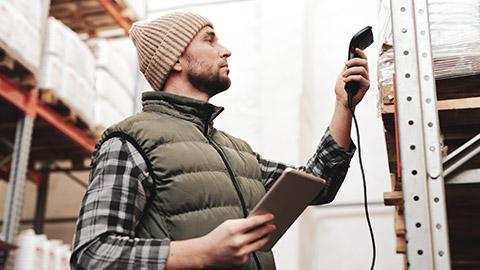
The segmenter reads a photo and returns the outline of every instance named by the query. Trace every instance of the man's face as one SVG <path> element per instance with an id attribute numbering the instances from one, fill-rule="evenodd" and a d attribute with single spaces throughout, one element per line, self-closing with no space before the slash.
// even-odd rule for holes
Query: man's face
<path id="1" fill-rule="evenodd" d="M 231 54 L 230 51 L 218 43 L 217 37 L 211 27 L 207 26 L 200 30 L 196 35 L 180 58 L 182 65 L 187 73 L 188 78 L 192 85 L 201 91 L 208 94 L 211 97 L 229 88 L 231 83 L 231 81 L 228 75 L 230 70 L 228 66 L 227 59 Z"/>

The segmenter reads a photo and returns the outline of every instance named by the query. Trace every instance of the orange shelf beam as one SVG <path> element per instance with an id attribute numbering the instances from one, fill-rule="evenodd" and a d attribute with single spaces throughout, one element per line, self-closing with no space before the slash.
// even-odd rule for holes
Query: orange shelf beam
<path id="1" fill-rule="evenodd" d="M 127 36 L 132 25 L 132 24 L 129 20 L 122 16 L 121 12 L 117 5 L 116 5 L 111 1 L 113 0 L 98 0 L 99 3 L 103 6 L 106 11 L 117 23 L 120 27 L 124 29 Z"/>
<path id="2" fill-rule="evenodd" d="M 80 146 L 89 153 L 93 152 L 96 142 L 90 138 L 83 132 L 73 125 L 65 120 L 60 115 L 44 104 L 39 101 L 34 103 L 36 106 L 34 109 L 37 116 L 44 120 L 53 127 L 55 128 L 68 138 Z M 18 87 L 13 81 L 1 74 L 0 75 L 0 97 L 7 101 L 25 114 L 29 114 L 32 113 L 32 104 L 30 96 L 30 93 Z"/>

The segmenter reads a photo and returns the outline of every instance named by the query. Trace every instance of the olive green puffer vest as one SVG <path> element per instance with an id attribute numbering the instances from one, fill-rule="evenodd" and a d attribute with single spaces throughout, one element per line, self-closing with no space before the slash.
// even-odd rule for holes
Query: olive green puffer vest
<path id="1" fill-rule="evenodd" d="M 143 93 L 143 111 L 107 129 L 98 143 L 94 153 L 94 157 L 102 143 L 112 137 L 122 137 L 133 143 L 145 159 L 155 183 L 146 209 L 136 229 L 136 236 L 142 238 L 152 238 L 178 240 L 200 237 L 207 234 L 226 220 L 246 217 L 266 192 L 261 182 L 261 171 L 255 156 L 249 145 L 245 142 L 213 128 L 213 119 L 224 109 L 202 101 L 163 92 L 156 91 Z M 272 252 L 255 252 L 246 264 L 234 269 L 256 269 L 259 263 L 264 270 L 275 269 Z"/>

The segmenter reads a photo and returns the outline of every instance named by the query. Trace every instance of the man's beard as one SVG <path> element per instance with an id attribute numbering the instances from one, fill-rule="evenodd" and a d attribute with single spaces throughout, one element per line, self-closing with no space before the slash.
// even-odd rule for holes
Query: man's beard
<path id="1" fill-rule="evenodd" d="M 217 94 L 222 92 L 229 88 L 231 84 L 231 81 L 228 75 L 224 76 L 220 76 L 219 68 L 216 70 L 210 66 L 208 66 L 203 63 L 198 62 L 194 57 L 186 56 L 190 64 L 190 71 L 188 74 L 188 78 L 194 87 L 212 97 Z"/>

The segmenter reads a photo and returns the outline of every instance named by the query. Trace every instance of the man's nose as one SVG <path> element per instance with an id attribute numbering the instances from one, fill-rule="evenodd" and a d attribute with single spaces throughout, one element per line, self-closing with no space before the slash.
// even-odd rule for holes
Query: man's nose
<path id="1" fill-rule="evenodd" d="M 220 45 L 221 49 L 220 47 L 220 55 L 222 58 L 225 57 L 227 58 L 231 56 L 232 52 L 231 54 L 231 51 L 224 47 L 225 46 Z"/>

